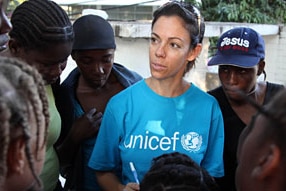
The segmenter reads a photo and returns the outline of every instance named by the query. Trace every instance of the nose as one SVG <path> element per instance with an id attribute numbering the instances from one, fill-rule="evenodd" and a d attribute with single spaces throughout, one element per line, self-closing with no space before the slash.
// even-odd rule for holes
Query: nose
<path id="1" fill-rule="evenodd" d="M 165 50 L 165 46 L 162 44 L 161 44 L 157 46 L 155 51 L 155 55 L 158 57 L 165 57 L 166 55 Z"/>
<path id="2" fill-rule="evenodd" d="M 228 76 L 228 80 L 230 85 L 234 85 L 237 84 L 238 80 L 237 81 L 237 76 L 235 71 L 230 71 Z"/>
<path id="3" fill-rule="evenodd" d="M 66 67 L 67 63 L 67 62 L 62 62 L 64 63 L 60 63 L 60 66 L 61 74 Z"/>
<path id="4" fill-rule="evenodd" d="M 96 63 L 98 64 L 95 64 L 94 69 L 95 73 L 100 74 L 104 74 L 104 70 L 101 64 L 100 63 Z"/>
<path id="5" fill-rule="evenodd" d="M 51 71 L 51 75 L 55 77 L 59 77 L 62 73 L 66 66 L 67 62 L 63 62 L 61 63 L 60 63 L 54 66 L 54 67 Z"/>
<path id="6" fill-rule="evenodd" d="M 9 32 L 12 28 L 12 26 L 8 18 L 4 12 L 5 11 L 1 11 L 2 20 L 1 23 L 1 28 L 0 30 L 1 34 L 4 34 Z"/>

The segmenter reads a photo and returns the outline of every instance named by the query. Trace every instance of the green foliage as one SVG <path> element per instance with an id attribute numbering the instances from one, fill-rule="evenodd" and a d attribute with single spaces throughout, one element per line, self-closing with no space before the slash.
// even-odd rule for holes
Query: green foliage
<path id="1" fill-rule="evenodd" d="M 210 37 L 209 40 L 210 45 L 208 51 L 208 57 L 213 57 L 211 56 L 215 55 L 217 49 L 216 45 L 218 41 L 219 37 Z"/>
<path id="2" fill-rule="evenodd" d="M 10 16 L 15 8 L 20 4 L 26 0 L 10 0 L 7 8 L 7 15 Z"/>
<path id="3" fill-rule="evenodd" d="M 286 23 L 286 0 L 201 0 L 201 3 L 197 4 L 190 0 L 185 0 L 185 1 L 193 3 L 199 8 L 201 12 L 204 17 L 205 21 L 230 22 L 237 22 L 269 24 L 277 24 Z M 216 51 L 216 44 L 218 40 L 218 37 L 212 37 L 208 39 L 210 43 L 209 52 L 209 57 L 213 56 Z"/>
<path id="4" fill-rule="evenodd" d="M 256 23 L 273 24 L 286 23 L 286 1 L 282 0 L 223 0 L 201 0 L 199 7 L 206 21 L 231 22 L 239 22 Z"/>

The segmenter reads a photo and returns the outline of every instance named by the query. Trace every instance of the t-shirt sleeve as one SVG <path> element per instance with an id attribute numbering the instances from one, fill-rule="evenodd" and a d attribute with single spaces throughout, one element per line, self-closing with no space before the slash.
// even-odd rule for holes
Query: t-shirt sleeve
<path id="1" fill-rule="evenodd" d="M 202 166 L 206 169 L 208 169 L 209 174 L 214 177 L 220 177 L 224 176 L 223 154 L 224 140 L 224 126 L 222 114 L 218 104 L 215 102 L 213 106 L 212 118 L 210 130 L 210 134 L 206 153 L 205 157 L 202 162 Z"/>

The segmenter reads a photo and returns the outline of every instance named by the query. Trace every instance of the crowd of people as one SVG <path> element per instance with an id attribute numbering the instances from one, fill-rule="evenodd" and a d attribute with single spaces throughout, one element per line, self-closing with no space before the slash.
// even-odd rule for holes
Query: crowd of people
<path id="1" fill-rule="evenodd" d="M 9 0 L 0 0 L 0 47 L 0 135 L 1 139 L 0 170 L 0 190 L 7 191 L 95 191 L 105 190 L 112 191 L 235 191 L 266 190 L 277 191 L 284 190 L 286 151 L 284 140 L 286 133 L 286 91 L 284 85 L 276 84 L 266 81 L 265 63 L 265 44 L 262 36 L 253 29 L 246 27 L 237 27 L 224 32 L 218 40 L 216 53 L 208 62 L 208 66 L 217 65 L 221 87 L 205 92 L 191 82 L 186 81 L 184 77 L 195 65 L 196 59 L 201 53 L 205 29 L 204 19 L 199 10 L 191 4 L 177 1 L 170 1 L 154 11 L 151 26 L 149 53 L 150 76 L 146 78 L 114 61 L 116 50 L 116 45 L 113 28 L 106 18 L 95 15 L 85 15 L 75 20 L 72 24 L 66 12 L 57 4 L 50 0 L 27 0 L 17 6 L 9 20 L 5 13 Z M 77 66 L 61 84 L 60 77 L 70 55 Z M 59 174 L 65 178 L 64 187 L 59 180 Z M 260 75 L 264 75 L 264 81 L 256 80 Z"/>

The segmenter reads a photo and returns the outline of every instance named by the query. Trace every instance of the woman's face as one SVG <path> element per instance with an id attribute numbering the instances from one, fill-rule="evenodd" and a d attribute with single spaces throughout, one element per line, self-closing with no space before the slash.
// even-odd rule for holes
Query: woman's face
<path id="1" fill-rule="evenodd" d="M 176 16 L 161 16 L 154 24 L 152 29 L 151 40 L 149 48 L 149 55 L 151 76 L 159 80 L 168 79 L 182 79 L 186 65 L 190 60 L 194 60 L 196 56 L 190 48 L 190 35 L 188 31 L 185 27 L 185 23 L 180 17 Z"/>
<path id="2" fill-rule="evenodd" d="M 225 93 L 230 100 L 235 101 L 240 101 L 243 99 L 238 91 L 247 94 L 252 91 L 256 84 L 257 78 L 258 66 L 255 66 L 251 68 L 244 68 L 228 65 L 220 65 L 219 68 L 219 77 L 223 88 Z"/>
<path id="3" fill-rule="evenodd" d="M 68 56 L 70 55 L 72 48 L 72 44 L 71 42 L 67 42 L 65 43 L 60 43 L 47 46 L 44 50 L 40 49 L 41 50 L 25 50 L 21 47 L 20 53 L 15 56 L 19 57 L 27 62 L 27 63 L 36 67 L 43 78 L 45 82 L 45 84 L 51 84 L 57 81 L 57 80 L 60 76 L 62 72 L 65 68 L 67 63 Z"/>
<path id="4" fill-rule="evenodd" d="M 95 88 L 99 88 L 105 85 L 108 79 L 111 72 L 114 60 L 114 49 L 105 49 L 103 50 L 88 50 L 76 51 L 72 56 L 73 58 L 76 62 L 81 74 L 90 87 Z"/>
<path id="5" fill-rule="evenodd" d="M 6 11 L 8 4 L 9 0 L 0 0 L 0 11 L 1 9 L 0 18 L 0 51 L 5 49 L 6 47 L 6 45 L 9 39 L 7 34 L 11 29 L 12 27 L 10 22 L 6 15 Z"/>

